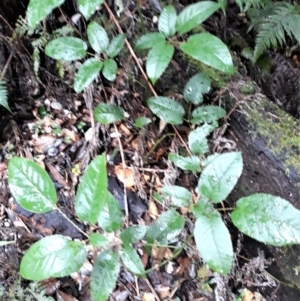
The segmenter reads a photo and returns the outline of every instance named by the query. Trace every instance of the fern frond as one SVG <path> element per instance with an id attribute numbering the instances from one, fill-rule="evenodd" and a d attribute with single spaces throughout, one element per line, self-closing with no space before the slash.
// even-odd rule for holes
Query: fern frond
<path id="1" fill-rule="evenodd" d="M 5 84 L 4 80 L 1 80 L 0 78 L 0 105 L 4 107 L 11 113 L 12 113 L 8 104 L 8 92 L 6 87 Z"/>
<path id="2" fill-rule="evenodd" d="M 264 6 L 267 2 L 268 1 L 256 0 L 235 0 L 236 4 L 238 5 L 241 12 L 247 12 L 251 6 L 252 7 L 257 8 L 264 7 Z"/>
<path id="3" fill-rule="evenodd" d="M 282 2 L 274 6 L 273 13 L 262 19 L 258 23 L 256 30 L 257 30 L 258 34 L 256 38 L 256 43 L 253 57 L 253 61 L 256 62 L 257 60 L 266 49 L 279 47 L 277 45 L 283 46 L 286 41 L 286 35 L 291 38 L 294 38 L 300 42 L 299 23 L 300 25 L 300 14 L 296 7 L 287 3 Z"/>
<path id="4" fill-rule="evenodd" d="M 14 33 L 13 35 L 13 39 L 17 37 L 21 37 L 25 36 L 28 31 L 29 27 L 28 28 L 27 20 L 21 16 L 19 16 L 16 22 L 15 27 Z"/>
<path id="5" fill-rule="evenodd" d="M 55 38 L 66 36 L 67 36 L 74 33 L 74 29 L 70 26 L 64 26 L 52 32 L 52 37 Z"/>

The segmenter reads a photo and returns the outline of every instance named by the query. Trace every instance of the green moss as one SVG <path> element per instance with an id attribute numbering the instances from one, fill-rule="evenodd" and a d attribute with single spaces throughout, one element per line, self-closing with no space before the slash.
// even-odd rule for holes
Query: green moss
<path id="1" fill-rule="evenodd" d="M 243 109 L 248 113 L 247 121 L 250 126 L 250 132 L 253 137 L 262 136 L 265 138 L 267 146 L 272 153 L 276 155 L 284 155 L 284 160 L 287 173 L 290 167 L 292 167 L 300 174 L 300 161 L 299 157 L 300 151 L 300 121 L 294 118 L 280 109 L 280 108 L 270 101 L 266 99 L 258 99 L 257 102 L 249 102 L 247 106 L 243 106 Z"/>

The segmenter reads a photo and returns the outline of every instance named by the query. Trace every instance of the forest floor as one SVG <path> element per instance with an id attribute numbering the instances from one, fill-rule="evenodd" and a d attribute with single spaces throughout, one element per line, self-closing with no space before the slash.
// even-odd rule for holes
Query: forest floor
<path id="1" fill-rule="evenodd" d="M 90 161 L 98 154 L 105 152 L 108 156 L 109 190 L 124 208 L 124 184 L 127 190 L 127 200 L 129 204 L 129 224 L 148 224 L 166 209 L 152 198 L 153 193 L 166 184 L 179 184 L 192 192 L 197 184 L 197 174 L 182 172 L 166 159 L 169 152 L 182 149 L 183 145 L 177 134 L 186 142 L 190 129 L 188 124 L 176 127 L 177 133 L 169 126 L 161 129 L 159 119 L 140 130 L 132 126 L 136 117 L 145 116 L 153 119 L 145 101 L 151 96 L 147 81 L 141 74 L 128 50 L 122 51 L 118 58 L 118 75 L 113 83 L 99 77 L 89 91 L 92 96 L 92 103 L 88 103 L 86 94 L 76 94 L 70 86 L 74 78 L 74 69 L 64 65 L 63 78 L 58 73 L 54 61 L 41 52 L 40 81 L 35 78 L 30 37 L 24 37 L 10 41 L 18 15 L 25 15 L 25 8 L 2 7 L 0 11 L 0 66 L 7 84 L 10 105 L 13 115 L 0 106 L 0 241 L 17 239 L 15 244 L 0 248 L 0 284 L 3 295 L 0 300 L 39 300 L 32 293 L 38 289 L 18 277 L 19 264 L 23 253 L 35 242 L 45 235 L 58 234 L 81 240 L 83 235 L 56 211 L 43 214 L 34 214 L 21 208 L 11 196 L 7 183 L 7 168 L 10 157 L 21 156 L 35 160 L 47 171 L 55 184 L 59 197 L 58 207 L 81 229 L 88 230 L 88 226 L 77 220 L 74 210 L 74 197 L 81 176 Z M 111 300 L 243 300 L 298 300 L 299 294 L 295 289 L 287 287 L 268 272 L 268 267 L 274 264 L 271 255 L 264 253 L 265 249 L 246 238 L 230 224 L 230 229 L 236 254 L 235 270 L 226 276 L 221 276 L 208 269 L 199 256 L 193 239 L 184 242 L 188 247 L 174 259 L 172 249 L 164 248 L 154 251 L 148 256 L 144 251 L 141 256 L 146 269 L 150 269 L 163 260 L 167 263 L 147 273 L 147 279 L 137 278 L 123 269 L 120 273 L 115 291 L 111 296 Z M 204 29 L 220 37 L 238 57 L 243 47 L 243 41 L 234 45 L 234 36 L 238 39 L 246 33 L 248 19 L 239 13 L 235 3 L 229 5 L 226 18 L 220 11 L 204 23 Z M 165 73 L 155 86 L 157 94 L 181 100 L 184 86 L 190 77 L 200 70 L 178 53 L 174 57 Z M 51 279 L 38 285 L 46 290 L 46 294 L 58 301 L 91 300 L 89 289 L 89 275 L 79 280 L 79 274 L 59 279 Z M 113 126 L 94 126 L 92 120 L 92 109 L 101 102 L 113 102 L 121 106 L 126 113 L 126 119 Z M 142 32 L 141 19 L 133 1 L 124 1 L 124 11 L 118 21 L 132 46 Z M 71 1 L 67 1 L 60 10 L 53 13 L 46 26 L 48 31 L 59 28 L 61 20 L 69 20 L 76 12 Z M 147 31 L 153 31 L 157 26 L 156 20 L 159 13 L 154 1 L 142 4 L 142 14 Z M 218 100 L 220 90 L 228 79 L 216 76 L 213 80 L 215 87 L 206 97 L 205 103 L 209 104 Z M 111 35 L 118 33 L 116 26 L 108 11 L 104 7 L 96 16 L 104 22 L 106 28 Z M 236 67 L 245 79 L 253 72 L 246 63 Z M 178 238 L 183 241 L 191 234 L 192 221 L 188 221 L 184 232 Z M 176 1 L 178 11 L 187 5 L 186 1 Z M 121 154 L 125 157 L 127 168 L 125 178 Z M 91 139 L 89 135 L 94 130 L 98 131 L 97 139 Z M 144 63 L 145 53 L 139 53 L 140 62 Z M 85 25 L 81 20 L 79 28 Z M 112 12 L 117 10 L 112 4 Z M 9 290 L 14 297 L 9 297 Z M 80 280 L 82 287 L 79 291 Z"/>

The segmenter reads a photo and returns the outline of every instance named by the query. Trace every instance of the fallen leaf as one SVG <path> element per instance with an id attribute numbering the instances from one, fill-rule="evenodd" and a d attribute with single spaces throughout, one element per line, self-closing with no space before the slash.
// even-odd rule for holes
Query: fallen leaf
<path id="1" fill-rule="evenodd" d="M 143 298 L 142 300 L 145 301 L 155 301 L 155 296 L 151 293 L 144 293 Z"/>
<path id="2" fill-rule="evenodd" d="M 118 165 L 119 166 L 115 166 L 115 172 L 119 181 L 123 183 L 126 188 L 128 188 L 134 186 L 135 186 L 135 182 L 134 175 L 131 169 L 127 168 L 123 169 L 123 167 Z"/>
<path id="3" fill-rule="evenodd" d="M 149 205 L 148 212 L 152 219 L 157 219 L 158 215 L 159 217 L 158 209 L 155 202 L 154 201 L 150 201 Z"/>

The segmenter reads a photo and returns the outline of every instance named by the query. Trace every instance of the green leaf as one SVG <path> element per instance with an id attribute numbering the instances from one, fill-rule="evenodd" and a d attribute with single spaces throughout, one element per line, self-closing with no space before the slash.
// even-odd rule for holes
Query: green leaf
<path id="1" fill-rule="evenodd" d="M 187 42 L 180 44 L 181 50 L 195 59 L 207 65 L 227 73 L 232 74 L 234 73 L 234 69 L 231 55 L 227 47 L 220 39 L 213 35 L 208 33 L 202 33 L 190 36 Z"/>
<path id="2" fill-rule="evenodd" d="M 139 276 L 145 277 L 145 271 L 141 260 L 134 248 L 129 245 L 125 245 L 122 250 L 121 248 L 120 254 L 122 261 L 126 268 L 131 272 L 136 275 L 141 275 Z"/>
<path id="3" fill-rule="evenodd" d="M 71 61 L 80 59 L 86 56 L 87 44 L 82 40 L 78 38 L 72 37 L 61 37 L 51 41 L 46 45 L 45 50 L 46 55 L 54 59 L 64 61 Z"/>
<path id="4" fill-rule="evenodd" d="M 104 66 L 102 72 L 103 76 L 108 80 L 110 81 L 114 81 L 116 78 L 117 69 L 117 65 L 115 61 L 113 59 L 109 59 L 104 62 Z"/>
<path id="5" fill-rule="evenodd" d="M 86 221 L 92 223 L 90 224 L 95 224 L 101 211 L 102 211 L 106 202 L 107 194 L 107 187 L 108 183 L 106 165 L 106 161 L 105 154 L 98 156 L 90 163 L 85 172 L 79 185 L 75 198 L 75 208 L 76 214 L 82 221 Z"/>
<path id="6" fill-rule="evenodd" d="M 181 232 L 184 226 L 185 222 L 184 218 L 175 210 L 171 209 L 161 214 L 160 217 L 149 226 L 146 236 L 147 243 L 154 243 L 155 240 L 160 244 L 167 244 L 173 242 Z"/>
<path id="7" fill-rule="evenodd" d="M 300 244 L 300 212 L 287 201 L 277 196 L 270 195 L 268 194 L 258 193 L 239 199 L 237 202 L 236 209 L 232 212 L 231 217 L 234 224 L 240 231 L 253 238 L 268 245 L 281 246 L 295 244 Z"/>
<path id="8" fill-rule="evenodd" d="M 106 301 L 110 293 L 112 293 L 114 288 L 115 288 L 120 269 L 119 259 L 119 255 L 110 250 L 101 253 L 97 258 L 94 264 L 93 269 L 91 275 L 91 281 L 90 286 L 92 299 L 99 301 Z"/>
<path id="9" fill-rule="evenodd" d="M 180 14 L 178 15 L 176 24 L 176 28 L 179 34 L 183 34 L 189 31 L 194 28 L 199 24 L 203 22 L 212 15 L 215 11 L 219 9 L 220 7 L 217 2 L 209 1 L 202 1 L 188 6 L 184 8 Z"/>
<path id="10" fill-rule="evenodd" d="M 85 61 L 80 67 L 78 71 L 75 76 L 74 85 L 74 90 L 78 93 L 82 92 L 84 88 L 85 88 L 95 80 L 101 70 L 103 63 L 100 61 L 94 58 L 90 58 Z"/>
<path id="11" fill-rule="evenodd" d="M 28 159 L 15 157 L 9 161 L 8 168 L 8 180 L 10 191 L 18 203 L 25 209 L 31 212 L 40 213 L 44 213 L 54 209 L 57 199 L 56 191 L 53 183 L 47 173 L 36 163 Z"/>
<path id="12" fill-rule="evenodd" d="M 175 9 L 172 5 L 169 5 L 165 7 L 161 13 L 158 20 L 158 27 L 159 31 L 165 35 L 167 37 L 174 35 L 176 32 L 176 28 L 175 28 L 177 17 L 177 15 Z"/>
<path id="13" fill-rule="evenodd" d="M 103 0 L 78 0 L 78 8 L 86 20 L 88 20 L 102 3 L 103 3 Z"/>
<path id="14" fill-rule="evenodd" d="M 206 123 L 205 124 L 197 128 L 189 133 L 188 140 L 188 144 L 190 149 L 193 154 L 204 154 L 208 152 L 209 150 L 208 142 L 206 138 L 214 129 L 215 127 Z"/>
<path id="15" fill-rule="evenodd" d="M 192 113 L 192 117 L 193 117 L 191 121 L 193 124 L 206 123 L 215 123 L 221 118 L 222 118 L 226 116 L 226 111 L 222 108 L 217 106 L 209 105 L 207 106 L 202 106 L 195 109 Z"/>
<path id="16" fill-rule="evenodd" d="M 100 103 L 94 110 L 94 116 L 96 120 L 97 121 L 102 124 L 110 124 L 123 119 L 123 110 L 118 106 L 114 104 L 112 104 Z"/>
<path id="17" fill-rule="evenodd" d="M 20 267 L 20 274 L 25 279 L 36 281 L 40 281 L 52 277 L 60 277 L 69 276 L 70 274 L 79 270 L 85 261 L 87 255 L 82 243 L 76 242 L 59 235 L 51 235 L 51 236 L 43 238 L 39 241 L 33 244 L 25 254 L 22 259 Z"/>
<path id="18" fill-rule="evenodd" d="M 125 34 L 120 34 L 116 36 L 112 39 L 112 40 L 108 47 L 107 51 L 107 55 L 111 58 L 113 58 L 117 56 L 122 49 L 123 48 L 126 36 Z"/>
<path id="19" fill-rule="evenodd" d="M 188 207 L 192 199 L 192 194 L 185 188 L 180 186 L 172 185 L 168 185 L 170 186 L 165 186 L 159 191 L 161 195 L 165 198 L 168 197 L 170 198 L 173 205 L 181 207 Z"/>
<path id="20" fill-rule="evenodd" d="M 211 87 L 211 81 L 209 77 L 206 73 L 198 73 L 191 78 L 189 80 L 185 86 L 184 91 L 184 96 L 185 100 L 194 104 L 197 105 L 201 104 L 203 101 L 203 94 L 205 94 L 209 92 Z"/>
<path id="21" fill-rule="evenodd" d="M 194 234 L 196 244 L 200 254 L 206 264 L 213 270 L 219 273 L 224 274 L 229 273 L 232 265 L 233 259 L 233 249 L 230 234 L 219 213 L 215 210 L 209 215 L 204 215 L 198 217 L 195 223 Z"/>
<path id="22" fill-rule="evenodd" d="M 95 52 L 99 54 L 107 50 L 109 43 L 109 39 L 106 32 L 104 28 L 97 23 L 98 22 L 93 21 L 88 25 L 87 30 L 88 40 Z"/>
<path id="23" fill-rule="evenodd" d="M 113 195 L 109 192 L 107 192 L 107 202 L 100 214 L 98 218 L 98 222 L 99 226 L 103 228 L 106 232 L 111 232 L 116 231 L 120 229 L 122 225 L 122 213 L 119 204 Z"/>
<path id="24" fill-rule="evenodd" d="M 195 172 L 199 172 L 201 163 L 200 159 L 196 156 L 183 157 L 183 156 L 176 154 L 169 154 L 168 157 L 168 159 L 172 161 L 175 165 L 184 170 L 189 170 Z"/>
<path id="25" fill-rule="evenodd" d="M 237 182 L 242 172 L 243 166 L 242 156 L 240 152 L 233 152 L 217 155 L 219 156 L 214 156 L 210 163 L 206 165 L 200 176 L 198 184 L 198 190 L 200 194 L 206 197 L 215 203 L 218 203 L 226 199 L 229 194 L 233 189 Z M 210 160 L 209 156 L 207 160 Z"/>
<path id="26" fill-rule="evenodd" d="M 12 113 L 8 104 L 8 95 L 7 97 L 8 93 L 7 88 L 6 88 L 4 80 L 1 80 L 0 78 L 0 106 L 2 106 L 6 108 L 10 113 Z"/>
<path id="27" fill-rule="evenodd" d="M 177 102 L 169 98 L 160 96 L 157 96 L 149 98 L 147 102 L 150 109 L 153 113 L 166 122 L 172 124 L 182 124 L 183 120 L 184 119 L 182 119 L 185 113 L 183 106 Z"/>
<path id="28" fill-rule="evenodd" d="M 125 229 L 121 232 L 120 237 L 123 242 L 124 245 L 128 245 L 129 244 L 134 243 L 141 239 L 145 236 L 147 230 L 147 226 L 141 225 L 133 225 Z"/>
<path id="29" fill-rule="evenodd" d="M 160 77 L 166 69 L 170 62 L 173 56 L 174 50 L 174 46 L 169 44 L 162 43 L 158 43 L 153 45 L 148 54 L 146 65 L 146 68 L 147 74 L 153 84 L 157 83 L 156 82 Z"/>
<path id="30" fill-rule="evenodd" d="M 91 234 L 90 235 L 90 241 L 93 246 L 97 247 L 101 247 L 106 246 L 109 242 L 109 240 L 104 236 L 98 233 L 93 233 Z"/>
<path id="31" fill-rule="evenodd" d="M 134 126 L 137 128 L 141 128 L 145 126 L 150 123 L 151 123 L 151 119 L 150 119 L 146 117 L 142 116 L 143 117 L 139 117 L 135 119 Z"/>
<path id="32" fill-rule="evenodd" d="M 151 48 L 155 45 L 160 44 L 164 44 L 165 42 L 165 38 L 163 34 L 156 32 L 154 33 L 148 33 L 142 36 L 138 39 L 136 43 L 135 48 L 139 50 L 140 49 L 147 49 Z"/>
<path id="33" fill-rule="evenodd" d="M 26 13 L 29 28 L 32 33 L 40 21 L 47 17 L 52 11 L 52 10 L 61 5 L 64 3 L 64 0 L 44 0 L 41 4 L 41 0 L 30 0 L 28 5 L 27 8 L 27 15 Z"/>

